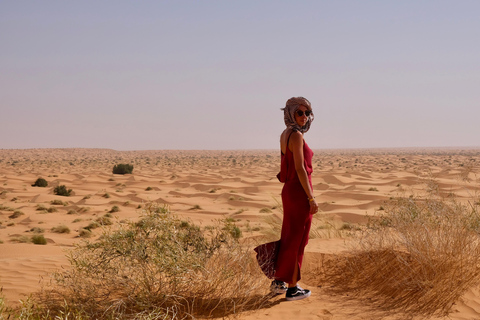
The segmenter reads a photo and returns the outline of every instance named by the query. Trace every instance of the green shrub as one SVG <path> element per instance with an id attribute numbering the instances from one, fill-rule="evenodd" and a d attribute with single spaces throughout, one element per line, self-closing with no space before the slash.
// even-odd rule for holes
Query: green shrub
<path id="1" fill-rule="evenodd" d="M 65 185 L 60 185 L 54 188 L 54 193 L 55 195 L 66 196 L 70 196 L 72 189 L 67 189 Z"/>
<path id="2" fill-rule="evenodd" d="M 113 167 L 113 174 L 131 174 L 133 171 L 133 165 L 129 164 L 118 164 Z"/>
<path id="3" fill-rule="evenodd" d="M 45 239 L 44 235 L 40 234 L 36 235 L 34 235 L 31 237 L 31 241 L 35 244 L 40 245 L 45 245 L 47 244 L 47 240 Z"/>
<path id="4" fill-rule="evenodd" d="M 36 296 L 36 318 L 54 318 L 66 314 L 66 309 L 71 314 L 82 314 L 82 318 L 125 319 L 163 319 L 210 318 L 214 315 L 218 318 L 228 318 L 240 312 L 260 308 L 270 298 L 267 293 L 268 281 L 259 270 L 257 262 L 251 253 L 252 248 L 239 243 L 222 223 L 206 232 L 191 222 L 181 220 L 169 212 L 168 208 L 148 203 L 139 221 L 120 224 L 115 228 L 105 230 L 102 236 L 94 242 L 86 241 L 68 255 L 72 267 L 55 274 L 55 286 L 43 294 Z M 146 317 L 153 314 L 157 316 Z"/>
<path id="5" fill-rule="evenodd" d="M 109 212 L 112 213 L 118 212 L 120 211 L 119 207 L 115 205 L 116 206 L 113 206 Z"/>
<path id="6" fill-rule="evenodd" d="M 39 178 L 34 182 L 36 183 L 32 184 L 32 187 L 46 187 L 48 186 L 48 182 L 44 179 L 43 178 Z"/>

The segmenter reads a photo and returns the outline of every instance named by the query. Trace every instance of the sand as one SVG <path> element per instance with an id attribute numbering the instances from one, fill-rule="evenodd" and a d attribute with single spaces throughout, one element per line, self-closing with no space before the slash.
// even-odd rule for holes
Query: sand
<path id="1" fill-rule="evenodd" d="M 142 151 L 122 152 L 104 149 L 29 149 L 25 150 L 0 150 L 0 285 L 8 304 L 14 306 L 31 293 L 39 289 L 40 279 L 50 272 L 69 265 L 65 252 L 83 239 L 78 235 L 82 228 L 111 211 L 115 205 L 119 210 L 111 213 L 114 219 L 138 219 L 140 206 L 152 201 L 168 204 L 173 212 L 203 225 L 212 224 L 214 220 L 224 217 L 236 218 L 244 237 L 256 237 L 268 228 L 267 217 L 281 217 L 280 194 L 282 186 L 276 179 L 280 158 L 278 150 L 236 151 Z M 455 193 L 461 198 L 467 199 L 478 192 L 479 157 L 480 149 L 463 149 L 316 150 L 313 160 L 314 172 L 312 178 L 321 216 L 338 229 L 345 225 L 365 224 L 368 216 L 375 214 L 390 197 L 401 195 L 423 193 L 430 187 L 438 187 L 443 194 Z M 313 291 L 312 297 L 303 301 L 287 302 L 280 295 L 272 307 L 241 315 L 241 319 L 400 319 L 403 316 L 378 310 L 348 296 L 330 296 L 325 288 L 309 285 L 308 276 L 300 284 Z M 351 237 L 335 233 L 329 237 L 312 239 L 306 249 L 305 268 L 311 267 L 326 255 L 348 252 Z M 480 289 L 472 289 L 463 296 L 453 308 L 449 316 L 453 319 L 472 319 L 480 317 Z M 130 163 L 134 165 L 133 174 L 121 175 L 112 174 L 112 166 L 119 163 Z M 47 245 L 24 243 L 40 228 L 47 241 Z M 58 185 L 64 185 L 73 192 L 69 197 L 54 195 L 53 188 Z M 50 184 L 45 188 L 31 186 L 40 176 Z M 51 230 L 59 226 L 67 226 L 70 233 L 59 233 Z M 101 235 L 101 227 L 93 230 L 92 240 Z M 9 217 L 17 210 L 23 213 L 17 217 Z M 430 183 L 432 177 L 438 182 L 435 186 Z M 62 204 L 51 204 L 55 199 Z M 38 210 L 41 205 L 48 211 Z"/>

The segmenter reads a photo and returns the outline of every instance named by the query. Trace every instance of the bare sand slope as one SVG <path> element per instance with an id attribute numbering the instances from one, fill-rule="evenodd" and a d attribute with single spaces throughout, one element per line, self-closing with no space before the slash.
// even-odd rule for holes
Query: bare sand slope
<path id="1" fill-rule="evenodd" d="M 89 227 L 92 240 L 101 235 L 101 228 L 90 227 L 103 219 L 138 219 L 141 207 L 150 201 L 168 204 L 173 212 L 203 225 L 212 224 L 215 219 L 230 217 L 236 219 L 245 237 L 257 237 L 271 229 L 267 221 L 269 217 L 281 218 L 280 194 L 282 186 L 276 179 L 280 159 L 278 151 L 143 151 L 121 152 L 103 149 L 30 149 L 26 150 L 0 150 L 0 286 L 9 303 L 16 306 L 18 300 L 39 288 L 39 277 L 58 268 L 69 266 L 64 252 L 82 239 L 84 227 Z M 340 254 L 348 249 L 349 237 L 338 230 L 349 230 L 349 226 L 366 223 L 368 216 L 382 209 L 384 202 L 394 196 L 425 192 L 429 188 L 439 188 L 445 195 L 454 192 L 465 199 L 479 191 L 476 186 L 464 182 L 477 180 L 480 150 L 470 149 L 407 149 L 403 150 L 317 150 L 313 160 L 314 167 L 313 182 L 323 221 L 334 227 L 325 235 L 326 239 L 312 239 L 307 247 L 306 265 L 314 266 L 321 255 Z M 313 292 L 311 299 L 295 302 L 286 302 L 279 296 L 272 307 L 244 315 L 243 319 L 289 319 L 293 317 L 301 319 L 400 319 L 401 316 L 374 309 L 348 296 L 331 296 L 325 287 L 310 286 L 307 278 L 301 283 Z M 471 289 L 454 307 L 450 316 L 454 319 L 471 319 L 480 317 L 480 295 L 478 289 Z M 112 175 L 113 166 L 119 163 L 134 164 L 133 175 Z M 64 185 L 73 192 L 69 197 L 55 195 L 53 189 L 59 185 Z M 43 234 L 48 245 L 36 245 L 30 242 L 33 235 Z M 31 186 L 40 176 L 50 184 L 45 188 Z M 321 230 L 325 225 L 315 225 Z"/>

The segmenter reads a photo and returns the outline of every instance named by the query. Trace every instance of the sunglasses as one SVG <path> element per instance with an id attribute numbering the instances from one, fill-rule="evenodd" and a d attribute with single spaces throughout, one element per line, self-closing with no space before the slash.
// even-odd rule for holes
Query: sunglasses
<path id="1" fill-rule="evenodd" d="M 305 113 L 305 116 L 309 117 L 312 112 L 313 111 L 308 110 L 304 112 L 305 111 L 299 110 L 297 110 L 296 113 L 299 117 L 302 117 Z"/>

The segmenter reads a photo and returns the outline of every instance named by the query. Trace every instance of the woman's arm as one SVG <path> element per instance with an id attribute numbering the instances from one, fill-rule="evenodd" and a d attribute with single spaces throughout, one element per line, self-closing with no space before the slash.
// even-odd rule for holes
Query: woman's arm
<path id="1" fill-rule="evenodd" d="M 304 189 L 309 199 L 310 209 L 310 213 L 313 214 L 318 210 L 318 206 L 314 198 L 313 191 L 312 187 L 310 185 L 304 163 L 303 144 L 304 146 L 303 135 L 299 132 L 293 132 L 290 138 L 291 149 L 293 154 L 294 162 L 296 171 L 302 186 Z"/>

